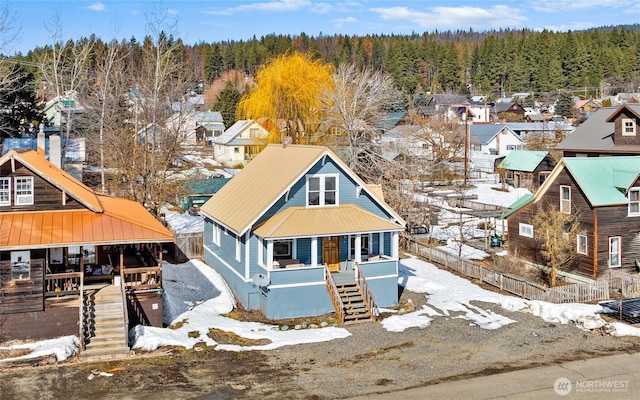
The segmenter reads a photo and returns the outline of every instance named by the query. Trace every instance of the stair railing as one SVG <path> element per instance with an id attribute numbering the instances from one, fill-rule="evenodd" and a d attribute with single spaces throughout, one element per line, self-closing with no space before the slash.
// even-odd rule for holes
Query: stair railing
<path id="1" fill-rule="evenodd" d="M 85 338 L 84 334 L 85 324 L 84 320 L 85 314 L 85 303 L 83 277 L 83 272 L 81 272 L 81 276 L 79 282 L 79 336 L 80 342 L 79 347 L 80 345 L 79 351 L 81 352 L 85 350 Z"/>
<path id="2" fill-rule="evenodd" d="M 345 312 L 345 308 L 338 290 L 334 280 L 329 270 L 327 265 L 325 265 L 325 272 L 327 289 L 335 309 L 338 318 L 341 323 L 344 324 Z"/>
<path id="3" fill-rule="evenodd" d="M 125 274 L 125 268 L 121 266 L 120 271 L 120 290 L 122 299 L 122 303 L 124 319 L 124 342 L 129 348 L 129 342 L 128 333 L 129 329 L 128 306 L 126 292 L 126 285 L 124 280 Z"/>
<path id="4" fill-rule="evenodd" d="M 369 313 L 373 320 L 377 320 L 379 314 L 377 305 L 375 299 L 366 279 L 361 271 L 359 263 L 355 262 L 354 267 L 356 274 L 356 279 L 365 298 L 365 301 L 369 310 Z"/>

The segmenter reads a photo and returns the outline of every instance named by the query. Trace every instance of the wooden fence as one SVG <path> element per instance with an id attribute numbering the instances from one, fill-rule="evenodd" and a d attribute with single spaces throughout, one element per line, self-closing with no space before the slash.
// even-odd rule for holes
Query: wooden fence
<path id="1" fill-rule="evenodd" d="M 191 259 L 198 259 L 202 260 L 203 252 L 203 232 L 196 232 L 194 233 L 180 233 L 174 234 L 174 244 L 173 255 L 176 262 L 185 262 Z"/>
<path id="2" fill-rule="evenodd" d="M 609 280 L 599 280 L 589 283 L 571 284 L 550 288 L 516 277 L 496 271 L 481 264 L 468 260 L 461 259 L 442 250 L 428 246 L 413 240 L 409 239 L 413 243 L 415 253 L 420 255 L 432 262 L 438 263 L 463 275 L 474 278 L 517 296 L 532 300 L 538 300 L 555 303 L 591 302 L 609 299 Z"/>
<path id="3" fill-rule="evenodd" d="M 640 296 L 640 275 L 636 274 L 631 274 L 626 272 L 614 270 L 609 270 L 609 278 L 610 284 L 612 289 L 618 289 L 624 297 L 636 297 Z"/>

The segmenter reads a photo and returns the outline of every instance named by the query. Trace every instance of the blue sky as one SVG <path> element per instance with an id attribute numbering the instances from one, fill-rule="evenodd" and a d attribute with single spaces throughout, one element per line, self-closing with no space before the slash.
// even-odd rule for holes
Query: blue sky
<path id="1" fill-rule="evenodd" d="M 334 1 L 296 0 L 261 1 L 253 0 L 221 1 L 133 1 L 114 0 L 92 1 L 68 0 L 0 0 L 0 10 L 8 8 L 13 33 L 18 33 L 17 38 L 0 50 L 6 54 L 22 52 L 54 42 L 51 26 L 57 14 L 60 22 L 53 25 L 61 28 L 61 39 L 76 39 L 94 34 L 105 40 L 135 37 L 140 41 L 149 31 L 149 20 L 152 15 L 166 14 L 166 21 L 178 21 L 173 32 L 187 44 L 228 40 L 245 40 L 273 33 L 294 35 L 304 32 L 311 36 L 341 34 L 402 34 L 452 30 L 469 30 L 484 31 L 489 29 L 510 28 L 548 29 L 555 31 L 579 30 L 599 26 L 640 23 L 640 0 L 446 0 L 409 0 L 405 1 L 379 0 Z"/>

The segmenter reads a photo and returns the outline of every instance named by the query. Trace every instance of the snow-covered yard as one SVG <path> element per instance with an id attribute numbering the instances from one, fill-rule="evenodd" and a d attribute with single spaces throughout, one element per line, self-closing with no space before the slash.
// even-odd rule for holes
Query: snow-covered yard
<path id="1" fill-rule="evenodd" d="M 289 345 L 342 339 L 352 334 L 347 329 L 332 326 L 315 328 L 280 330 L 278 326 L 252 322 L 242 322 L 220 315 L 231 311 L 234 305 L 233 297 L 222 277 L 209 267 L 197 260 L 177 265 L 165 263 L 163 267 L 165 279 L 165 294 L 164 298 L 165 324 L 181 322 L 180 327 L 176 329 L 137 326 L 129 332 L 133 349 L 150 351 L 168 345 L 182 346 L 190 349 L 197 343 L 202 342 L 209 346 L 216 345 L 216 349 L 229 351 L 268 350 Z M 574 324 L 585 330 L 603 328 L 613 336 L 629 335 L 640 336 L 640 329 L 620 323 L 608 323 L 600 317 L 601 307 L 597 305 L 575 304 L 554 304 L 537 301 L 530 301 L 485 290 L 460 277 L 413 257 L 401 259 L 399 274 L 399 284 L 412 292 L 424 293 L 428 303 L 421 309 L 406 313 L 382 309 L 383 315 L 388 315 L 381 322 L 386 330 L 400 333 L 407 329 L 429 329 L 429 324 L 435 318 L 451 318 L 452 313 L 469 321 L 469 329 L 499 329 L 505 325 L 519 322 L 495 312 L 483 308 L 482 303 L 496 304 L 506 310 L 532 314 L 550 322 L 565 324 Z M 31 353 L 21 358 L 27 358 L 53 354 L 60 361 L 76 354 L 79 342 L 76 336 L 55 339 L 0 348 L 0 350 L 32 349 Z M 212 328 L 230 332 L 249 339 L 267 339 L 268 344 L 248 346 L 218 344 L 206 334 Z"/>

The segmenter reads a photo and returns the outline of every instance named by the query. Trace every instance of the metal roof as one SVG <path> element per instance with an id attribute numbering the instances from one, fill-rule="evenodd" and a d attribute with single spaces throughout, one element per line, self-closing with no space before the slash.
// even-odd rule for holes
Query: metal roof
<path id="1" fill-rule="evenodd" d="M 499 165 L 498 168 L 516 171 L 520 171 L 533 172 L 543 159 L 547 156 L 548 152 L 544 151 L 516 150 L 512 150 Z"/>
<path id="2" fill-rule="evenodd" d="M 595 112 L 555 147 L 558 150 L 611 150 L 614 146 L 613 138 L 615 129 L 614 123 L 607 123 L 607 119 L 618 107 L 604 107 Z"/>
<path id="3" fill-rule="evenodd" d="M 243 234 L 280 198 L 286 194 L 287 190 L 308 172 L 310 168 L 323 157 L 330 157 L 338 166 L 376 199 L 383 208 L 398 221 L 404 223 L 403 219 L 383 201 L 377 197 L 361 179 L 355 174 L 332 152 L 325 146 L 293 145 L 286 146 L 273 144 L 268 146 L 262 151 L 210 199 L 201 208 L 201 213 L 217 221 L 239 234 Z"/>
<path id="4" fill-rule="evenodd" d="M 469 127 L 469 134 L 472 141 L 483 145 L 487 145 L 494 138 L 505 129 L 513 136 L 517 138 L 521 141 L 522 140 L 511 128 L 504 124 L 470 124 Z"/>
<path id="5" fill-rule="evenodd" d="M 501 218 L 505 219 L 520 209 L 534 200 L 534 195 L 529 193 L 527 193 L 514 202 L 509 206 L 509 210 L 502 214 Z"/>
<path id="6" fill-rule="evenodd" d="M 403 229 L 400 225 L 376 215 L 354 204 L 347 204 L 334 207 L 291 207 L 270 218 L 254 231 L 259 237 L 272 239 L 281 238 L 340 235 L 357 232 L 370 232 L 399 231 Z"/>
<path id="7" fill-rule="evenodd" d="M 568 157 L 561 160 L 562 165 L 566 166 L 567 170 L 574 178 L 590 202 L 592 206 L 602 206 L 628 204 L 628 199 L 625 193 L 628 188 L 637 180 L 640 173 L 640 156 L 619 156 L 617 157 Z"/>
<path id="8" fill-rule="evenodd" d="M 128 200 L 96 193 L 68 174 L 47 161 L 43 156 L 31 150 L 18 152 L 12 150 L 0 159 L 0 165 L 13 160 L 22 164 L 84 206 L 86 209 L 62 210 L 23 211 L 0 212 L 0 249 L 7 250 L 29 247 L 55 247 L 86 244 L 106 244 L 168 242 L 174 241 L 172 233 L 165 227 L 139 203 Z"/>

